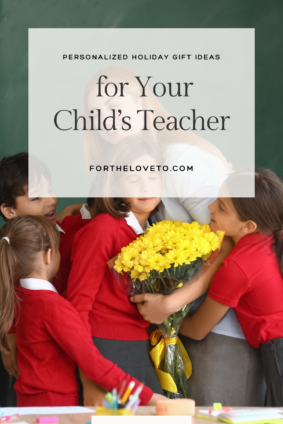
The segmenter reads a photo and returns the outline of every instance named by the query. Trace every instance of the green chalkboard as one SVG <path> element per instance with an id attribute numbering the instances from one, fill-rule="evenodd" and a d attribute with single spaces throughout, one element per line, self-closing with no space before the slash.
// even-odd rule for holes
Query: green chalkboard
<path id="1" fill-rule="evenodd" d="M 283 180 L 283 168 L 281 164 L 283 155 L 282 136 L 283 130 L 282 107 L 283 81 L 283 61 L 282 57 L 283 37 L 283 0 L 135 0 L 0 0 L 0 98 L 1 103 L 0 126 L 0 158 L 27 150 L 28 146 L 28 28 L 110 28 L 114 27 L 127 28 L 255 28 L 256 46 L 255 62 L 256 76 L 255 91 L 256 113 L 255 117 L 256 135 L 256 165 L 273 169 Z M 80 201 L 84 199 L 59 199 L 59 211 L 68 204 Z"/>

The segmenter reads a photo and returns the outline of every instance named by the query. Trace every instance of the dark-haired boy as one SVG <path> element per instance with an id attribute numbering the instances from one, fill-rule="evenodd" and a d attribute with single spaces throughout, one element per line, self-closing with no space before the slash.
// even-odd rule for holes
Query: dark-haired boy
<path id="1" fill-rule="evenodd" d="M 57 198 L 53 197 L 38 197 L 39 189 L 43 187 L 48 194 L 51 177 L 49 171 L 43 163 L 36 158 L 32 158 L 34 172 L 30 177 L 34 184 L 32 184 L 31 197 L 28 196 L 28 168 L 29 160 L 28 153 L 23 152 L 9 157 L 4 157 L 0 162 L 0 214 L 3 218 L 6 221 L 17 216 L 32 215 L 39 215 L 44 216 L 56 224 L 56 218 Z"/>

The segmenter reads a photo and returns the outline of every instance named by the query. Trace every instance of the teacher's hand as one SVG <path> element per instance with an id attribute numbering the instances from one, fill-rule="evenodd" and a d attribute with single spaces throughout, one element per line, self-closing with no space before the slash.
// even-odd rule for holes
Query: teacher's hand
<path id="1" fill-rule="evenodd" d="M 172 299 L 171 295 L 166 296 L 159 294 L 146 293 L 146 294 L 135 295 L 130 298 L 131 301 L 137 304 L 138 309 L 143 318 L 151 323 L 156 324 L 161 324 L 171 313 L 176 312 L 172 307 L 171 301 Z"/>

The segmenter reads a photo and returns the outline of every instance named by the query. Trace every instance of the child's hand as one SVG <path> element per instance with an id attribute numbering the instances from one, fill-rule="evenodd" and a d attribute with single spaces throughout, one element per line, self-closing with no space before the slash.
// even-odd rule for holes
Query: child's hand
<path id="1" fill-rule="evenodd" d="M 83 391 L 84 407 L 89 407 L 93 406 L 95 407 L 100 406 L 104 406 L 105 395 L 107 392 L 105 389 L 98 385 L 92 382 L 92 385 L 84 386 Z"/>
<path id="2" fill-rule="evenodd" d="M 103 402 L 105 399 L 105 395 L 107 392 L 107 390 L 90 380 L 83 374 L 81 370 L 78 371 L 80 371 L 80 375 L 83 387 L 83 392 L 84 406 L 87 407 L 100 406 L 104 406 Z"/>
<path id="3" fill-rule="evenodd" d="M 17 362 L 17 353 L 16 338 L 16 334 L 14 333 L 10 333 L 12 334 L 8 334 L 7 338 L 8 344 L 11 353 L 7 354 L 1 353 L 2 357 L 2 361 L 5 368 L 8 373 L 16 378 L 18 378 L 19 374 L 19 370 Z"/>
<path id="4" fill-rule="evenodd" d="M 166 295 L 150 293 L 135 295 L 130 298 L 131 301 L 137 304 L 138 309 L 143 318 L 151 323 L 156 324 L 160 324 L 172 313 L 177 312 L 174 309 L 174 304 L 172 301 L 172 295 L 164 296 Z"/>
<path id="5" fill-rule="evenodd" d="M 162 401 L 168 400 L 168 398 L 162 395 L 155 393 L 154 393 L 152 397 L 148 403 L 147 406 L 155 406 L 157 402 L 158 401 L 160 401 L 164 400 Z"/>

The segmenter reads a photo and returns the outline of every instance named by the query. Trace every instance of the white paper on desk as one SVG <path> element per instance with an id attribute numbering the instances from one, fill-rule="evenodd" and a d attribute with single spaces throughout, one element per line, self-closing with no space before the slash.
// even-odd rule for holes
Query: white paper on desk
<path id="1" fill-rule="evenodd" d="M 216 417 L 222 412 L 218 410 L 210 410 L 211 411 L 209 414 L 209 410 L 203 410 L 199 410 L 197 415 L 204 415 L 206 417 Z"/>
<path id="2" fill-rule="evenodd" d="M 268 420 L 277 419 L 283 419 L 282 410 L 278 409 L 270 409 L 267 408 L 263 409 L 249 410 L 250 409 L 242 410 L 234 410 L 230 412 L 218 414 L 218 420 L 229 420 L 233 423 L 244 423 L 248 422 Z"/>
<path id="3" fill-rule="evenodd" d="M 94 410 L 89 408 L 76 406 L 71 406 L 69 407 L 7 407 L 1 408 L 1 412 L 3 412 L 5 416 L 9 416 L 17 414 L 22 415 L 38 415 L 61 414 L 65 414 L 88 413 L 94 413 Z"/>
<path id="4" fill-rule="evenodd" d="M 274 408 L 270 409 L 266 408 L 264 409 L 260 409 L 254 410 L 244 409 L 232 410 L 229 412 L 224 412 L 221 410 L 210 410 L 211 412 L 209 414 L 209 410 L 199 410 L 197 415 L 212 419 L 216 418 L 220 420 L 227 419 L 231 420 L 231 422 L 237 423 L 253 421 L 268 419 L 283 419 L 283 410 Z"/>

